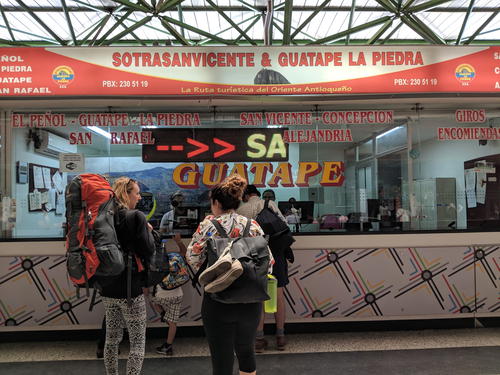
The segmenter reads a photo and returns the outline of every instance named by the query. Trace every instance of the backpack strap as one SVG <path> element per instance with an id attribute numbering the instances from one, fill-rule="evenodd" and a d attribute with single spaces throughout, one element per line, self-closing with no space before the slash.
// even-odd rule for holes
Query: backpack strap
<path id="1" fill-rule="evenodd" d="M 225 238 L 229 238 L 228 234 L 227 233 L 220 223 L 217 220 L 213 219 L 209 221 L 215 226 L 216 230 L 221 237 Z"/>
<path id="2" fill-rule="evenodd" d="M 248 218 L 247 221 L 247 222 L 242 235 L 241 237 L 248 237 L 249 235 L 251 224 L 251 222 L 252 220 Z"/>
<path id="3" fill-rule="evenodd" d="M 269 207 L 269 200 L 265 200 L 264 207 L 264 209 L 268 209 Z"/>
<path id="4" fill-rule="evenodd" d="M 203 271 L 207 268 L 208 262 L 208 256 L 207 256 L 198 271 L 194 275 L 192 279 L 192 284 L 193 288 L 197 288 L 196 287 L 199 283 L 199 277 Z"/>

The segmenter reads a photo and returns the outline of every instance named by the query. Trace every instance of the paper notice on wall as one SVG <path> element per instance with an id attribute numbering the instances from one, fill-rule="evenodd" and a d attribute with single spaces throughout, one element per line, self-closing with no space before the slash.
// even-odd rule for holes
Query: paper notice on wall
<path id="1" fill-rule="evenodd" d="M 62 193 L 64 188 L 63 183 L 63 179 L 60 173 L 58 172 L 56 172 L 52 177 L 52 182 L 58 193 Z"/>
<path id="2" fill-rule="evenodd" d="M 42 209 L 41 197 L 41 193 L 37 190 L 33 190 L 35 191 L 31 193 L 29 193 L 29 209 L 32 210 L 38 210 Z"/>
<path id="3" fill-rule="evenodd" d="M 36 189 L 44 189 L 45 187 L 43 176 L 42 168 L 37 166 L 33 166 L 33 174 L 34 182 L 33 182 L 35 190 Z"/>
<path id="4" fill-rule="evenodd" d="M 487 181 L 487 177 L 486 172 L 476 172 L 476 197 L 477 203 L 484 204 L 485 204 L 486 193 Z"/>
<path id="5" fill-rule="evenodd" d="M 65 197 L 63 193 L 59 193 L 59 191 L 56 196 L 56 207 L 55 205 L 56 210 L 55 214 L 57 215 L 61 215 L 64 214 L 65 210 Z"/>
<path id="6" fill-rule="evenodd" d="M 476 193 L 475 188 L 476 190 L 476 174 L 474 170 L 475 169 L 468 169 L 464 171 L 465 173 L 465 189 L 467 200 L 467 207 L 470 208 L 474 208 L 477 206 Z"/>
<path id="7" fill-rule="evenodd" d="M 48 191 L 43 191 L 45 192 L 40 192 L 41 200 L 41 204 L 45 204 L 49 202 L 49 195 Z"/>
<path id="8" fill-rule="evenodd" d="M 49 168 L 44 167 L 43 169 L 42 167 L 42 171 L 44 182 L 44 186 L 46 189 L 50 189 L 52 186 L 50 170 Z"/>

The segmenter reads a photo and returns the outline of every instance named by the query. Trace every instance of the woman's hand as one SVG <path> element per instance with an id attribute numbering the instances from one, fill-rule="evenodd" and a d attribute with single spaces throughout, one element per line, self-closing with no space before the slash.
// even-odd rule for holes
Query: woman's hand
<path id="1" fill-rule="evenodd" d="M 153 227 L 148 221 L 147 226 L 148 230 L 151 232 L 153 229 Z"/>
<path id="2" fill-rule="evenodd" d="M 182 239 L 180 233 L 175 233 L 173 237 L 174 240 L 177 244 L 182 243 Z"/>

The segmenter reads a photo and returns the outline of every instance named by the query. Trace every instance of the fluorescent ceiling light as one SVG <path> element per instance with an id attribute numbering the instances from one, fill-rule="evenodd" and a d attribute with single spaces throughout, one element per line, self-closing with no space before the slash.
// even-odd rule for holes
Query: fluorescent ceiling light
<path id="1" fill-rule="evenodd" d="M 111 134 L 108 132 L 98 127 L 94 126 L 88 126 L 87 128 L 93 132 L 102 136 L 106 138 L 111 139 Z"/>
<path id="2" fill-rule="evenodd" d="M 387 135 L 397 130 L 398 130 L 404 126 L 398 126 L 396 127 L 395 127 L 385 132 L 380 134 L 377 136 L 376 137 L 377 139 Z"/>

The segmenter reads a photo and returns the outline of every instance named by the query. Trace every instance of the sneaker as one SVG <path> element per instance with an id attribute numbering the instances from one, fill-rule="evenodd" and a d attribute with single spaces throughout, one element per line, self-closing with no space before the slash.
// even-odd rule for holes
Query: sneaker
<path id="1" fill-rule="evenodd" d="M 234 282 L 243 272 L 243 268 L 239 260 L 234 260 L 232 263 L 231 268 L 227 271 L 205 286 L 204 290 L 209 293 L 216 293 L 224 290 Z"/>
<path id="2" fill-rule="evenodd" d="M 172 356 L 173 354 L 173 347 L 171 344 L 163 343 L 161 346 L 156 348 L 156 353 L 161 354 L 168 356 Z"/>
<path id="3" fill-rule="evenodd" d="M 223 255 L 211 266 L 207 268 L 201 273 L 199 277 L 199 281 L 201 285 L 206 285 L 213 281 L 220 275 L 226 272 L 231 269 L 231 266 L 233 262 L 231 254 L 230 255 L 229 251 Z"/>
<path id="4" fill-rule="evenodd" d="M 284 351 L 286 348 L 286 341 L 285 336 L 277 336 L 276 339 L 277 350 L 282 351 Z"/>
<path id="5" fill-rule="evenodd" d="M 263 353 L 266 348 L 268 347 L 268 343 L 266 339 L 264 338 L 256 338 L 255 345 L 255 353 Z"/>
<path id="6" fill-rule="evenodd" d="M 98 346 L 96 350 L 96 356 L 98 359 L 102 359 L 104 356 L 104 348 Z"/>

